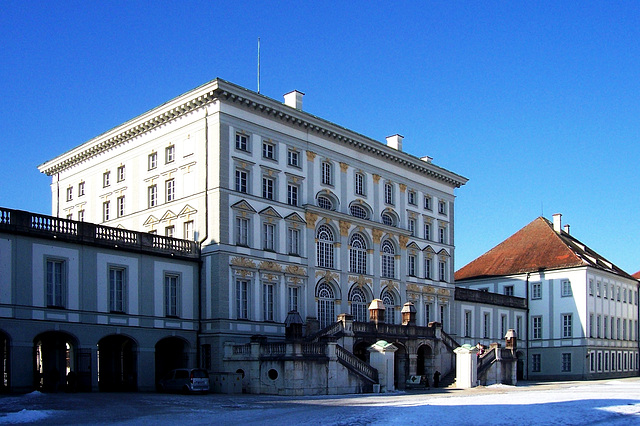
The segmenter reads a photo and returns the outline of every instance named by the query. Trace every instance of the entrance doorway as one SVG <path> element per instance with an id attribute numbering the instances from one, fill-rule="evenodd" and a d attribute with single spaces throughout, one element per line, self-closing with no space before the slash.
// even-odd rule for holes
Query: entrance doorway
<path id="1" fill-rule="evenodd" d="M 102 338 L 98 343 L 98 383 L 100 391 L 133 391 L 137 390 L 137 345 L 134 340 L 126 336 L 120 335 L 113 335 Z"/>
<path id="2" fill-rule="evenodd" d="M 46 332 L 37 336 L 34 340 L 35 359 L 34 374 L 35 385 L 36 389 L 46 392 L 56 392 L 65 390 L 68 377 L 76 373 L 76 352 L 77 344 L 76 339 L 64 332 Z"/>

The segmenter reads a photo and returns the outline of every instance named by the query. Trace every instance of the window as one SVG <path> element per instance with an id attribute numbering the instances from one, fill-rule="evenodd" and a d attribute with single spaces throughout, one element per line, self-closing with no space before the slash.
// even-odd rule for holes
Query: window
<path id="1" fill-rule="evenodd" d="M 594 286 L 593 279 L 589 279 L 589 295 L 592 296 L 594 295 Z M 613 290 L 612 293 L 613 295 Z"/>
<path id="2" fill-rule="evenodd" d="M 293 206 L 298 206 L 298 199 L 299 187 L 296 185 L 289 183 L 287 187 L 287 204 Z"/>
<path id="3" fill-rule="evenodd" d="M 394 205 L 393 204 L 393 196 L 394 194 L 393 189 L 393 185 L 388 182 L 384 184 L 384 200 L 386 204 Z"/>
<path id="4" fill-rule="evenodd" d="M 597 315 L 596 326 L 596 337 L 599 338 L 601 337 L 601 315 Z"/>
<path id="5" fill-rule="evenodd" d="M 174 226 L 169 226 L 165 227 L 165 236 L 172 238 L 173 238 L 175 234 L 175 230 Z"/>
<path id="6" fill-rule="evenodd" d="M 173 162 L 175 158 L 175 146 L 171 145 L 165 148 L 165 163 L 167 164 Z"/>
<path id="7" fill-rule="evenodd" d="M 113 267 L 109 269 L 109 296 L 110 312 L 125 312 L 125 268 L 113 268 Z"/>
<path id="8" fill-rule="evenodd" d="M 120 217 L 124 216 L 125 214 L 125 197 L 123 196 L 121 196 L 117 198 L 117 216 Z"/>
<path id="9" fill-rule="evenodd" d="M 490 338 L 490 313 L 485 312 L 483 315 L 483 337 L 486 338 Z"/>
<path id="10" fill-rule="evenodd" d="M 425 223 L 424 226 L 424 239 L 427 240 L 431 240 L 431 224 L 427 223 Z"/>
<path id="11" fill-rule="evenodd" d="M 325 281 L 319 284 L 316 292 L 318 313 L 317 314 L 321 329 L 335 322 L 336 321 L 335 312 L 335 299 L 333 289 Z"/>
<path id="12" fill-rule="evenodd" d="M 358 205 L 352 205 L 350 208 L 350 212 L 352 216 L 362 219 L 367 219 L 368 215 L 367 212 L 362 206 Z"/>
<path id="13" fill-rule="evenodd" d="M 395 222 L 392 215 L 391 214 L 384 212 L 386 213 L 382 213 L 381 217 L 382 221 L 383 224 L 389 226 L 394 226 Z"/>
<path id="14" fill-rule="evenodd" d="M 571 353 L 562 353 L 562 372 L 570 372 L 571 370 Z"/>
<path id="15" fill-rule="evenodd" d="M 511 296 L 515 295 L 514 294 L 514 287 L 513 285 L 509 285 L 504 287 L 504 295 Z"/>
<path id="16" fill-rule="evenodd" d="M 599 280 L 596 284 L 596 295 L 597 297 L 601 297 L 601 283 Z"/>
<path id="17" fill-rule="evenodd" d="M 620 301 L 621 300 L 620 295 L 621 291 L 620 293 L 620 287 L 617 287 L 616 292 L 617 290 L 617 301 Z"/>
<path id="18" fill-rule="evenodd" d="M 467 337 L 471 337 L 471 311 L 465 311 L 464 316 L 464 336 Z"/>
<path id="19" fill-rule="evenodd" d="M 148 155 L 148 170 L 152 170 L 156 168 L 157 166 L 157 153 L 154 152 Z"/>
<path id="20" fill-rule="evenodd" d="M 249 286 L 249 282 L 246 280 L 236 280 L 236 319 L 248 319 L 248 304 Z"/>
<path id="21" fill-rule="evenodd" d="M 103 221 L 108 221 L 110 218 L 110 203 L 109 201 L 105 201 L 104 203 L 103 201 Z"/>
<path id="22" fill-rule="evenodd" d="M 275 225 L 270 223 L 263 223 L 263 249 L 272 251 L 275 250 Z"/>
<path id="23" fill-rule="evenodd" d="M 385 322 L 388 324 L 395 324 L 395 310 L 396 312 L 395 306 L 396 304 L 394 295 L 389 290 L 385 290 L 383 293 L 381 298 L 385 307 Z"/>
<path id="24" fill-rule="evenodd" d="M 235 143 L 236 149 L 244 151 L 248 151 L 248 135 L 243 134 L 239 133 L 236 133 L 235 138 Z"/>
<path id="25" fill-rule="evenodd" d="M 72 201 L 73 197 L 73 189 L 72 187 L 68 187 L 66 193 L 66 201 Z"/>
<path id="26" fill-rule="evenodd" d="M 507 331 L 507 316 L 505 315 L 501 315 L 501 337 L 505 338 Z"/>
<path id="27" fill-rule="evenodd" d="M 606 316 L 604 317 L 603 326 L 603 337 L 605 338 L 609 338 L 609 334 L 608 325 L 609 321 L 608 316 Z"/>
<path id="28" fill-rule="evenodd" d="M 125 180 L 125 167 L 126 166 L 122 165 L 117 168 L 117 182 L 121 182 Z"/>
<path id="29" fill-rule="evenodd" d="M 293 228 L 288 228 L 288 250 L 289 254 L 294 255 L 300 255 L 300 230 Z"/>
<path id="30" fill-rule="evenodd" d="M 165 316 L 170 317 L 179 317 L 179 276 L 172 274 L 166 274 L 165 277 Z"/>
<path id="31" fill-rule="evenodd" d="M 426 303 L 425 306 L 425 323 L 428 325 L 431 320 L 431 305 L 430 303 Z"/>
<path id="32" fill-rule="evenodd" d="M 439 242 L 442 244 L 446 244 L 446 228 L 444 227 L 440 227 L 439 230 Z"/>
<path id="33" fill-rule="evenodd" d="M 333 210 L 333 204 L 331 200 L 328 197 L 324 196 L 318 196 L 318 206 L 321 208 L 328 210 Z"/>
<path id="34" fill-rule="evenodd" d="M 322 183 L 327 185 L 331 185 L 333 184 L 332 173 L 332 164 L 326 161 L 325 161 L 323 162 L 322 163 Z"/>
<path id="35" fill-rule="evenodd" d="M 395 249 L 392 243 L 387 240 L 382 243 L 381 249 L 382 265 L 381 276 L 387 278 L 395 278 Z"/>
<path id="36" fill-rule="evenodd" d="M 431 279 L 432 277 L 432 272 L 431 274 L 432 268 L 432 259 L 430 258 L 426 258 L 425 261 L 425 278 L 427 279 Z"/>
<path id="37" fill-rule="evenodd" d="M 174 179 L 170 179 L 165 182 L 166 190 L 166 202 L 170 202 L 174 200 L 175 200 L 175 181 Z"/>
<path id="38" fill-rule="evenodd" d="M 85 182 L 80 182 L 78 185 L 78 196 L 82 196 L 85 195 Z"/>
<path id="39" fill-rule="evenodd" d="M 183 234 L 183 238 L 186 240 L 194 241 L 194 221 L 192 220 L 184 222 L 183 229 L 184 230 Z"/>
<path id="40" fill-rule="evenodd" d="M 236 168 L 235 175 L 235 190 L 242 193 L 247 193 L 248 191 L 248 172 L 243 170 L 237 169 Z"/>
<path id="41" fill-rule="evenodd" d="M 110 186 L 110 172 L 108 171 L 104 173 L 103 174 L 103 187 L 107 187 Z"/>
<path id="42" fill-rule="evenodd" d="M 415 191 L 409 190 L 407 194 L 408 194 L 408 204 L 411 205 L 416 205 L 416 195 Z"/>
<path id="43" fill-rule="evenodd" d="M 262 197 L 266 199 L 273 200 L 274 198 L 274 190 L 275 184 L 274 179 L 267 177 L 263 177 L 262 182 Z"/>
<path id="44" fill-rule="evenodd" d="M 46 262 L 46 280 L 47 302 L 47 307 L 58 307 L 63 308 L 66 304 L 66 264 L 64 260 L 56 260 L 48 259 Z"/>
<path id="45" fill-rule="evenodd" d="M 289 312 L 294 311 L 298 311 L 299 289 L 298 287 L 288 287 L 288 310 Z"/>
<path id="46" fill-rule="evenodd" d="M 357 172 L 356 171 L 354 178 L 354 191 L 356 195 L 365 196 L 365 177 L 363 173 Z"/>
<path id="47" fill-rule="evenodd" d="M 445 305 L 440 305 L 440 322 L 443 326 L 444 327 L 445 322 L 446 324 L 446 319 L 445 317 L 446 313 L 445 309 Z"/>
<path id="48" fill-rule="evenodd" d="M 447 206 L 445 201 L 439 201 L 438 204 L 438 212 L 441 214 L 446 215 L 447 213 Z"/>
<path id="49" fill-rule="evenodd" d="M 264 321 L 274 321 L 274 287 L 275 287 L 273 283 L 267 283 L 263 285 L 263 317 Z"/>
<path id="50" fill-rule="evenodd" d="M 532 283 L 532 299 L 541 299 L 541 283 L 539 282 L 534 282 L 536 283 Z"/>
<path id="51" fill-rule="evenodd" d="M 542 317 L 540 316 L 536 316 L 532 317 L 532 325 L 533 323 L 532 330 L 532 338 L 535 339 L 542 339 Z"/>
<path id="52" fill-rule="evenodd" d="M 317 261 L 318 267 L 327 268 L 334 268 L 334 240 L 333 233 L 329 227 L 325 225 L 321 225 L 318 229 L 316 237 L 317 239 Z"/>
<path id="53" fill-rule="evenodd" d="M 408 275 L 414 277 L 416 276 L 416 256 L 411 254 L 409 255 L 408 256 Z"/>
<path id="54" fill-rule="evenodd" d="M 157 206 L 158 202 L 157 191 L 157 184 L 156 186 L 155 184 L 148 187 L 148 206 L 149 208 Z"/>
<path id="55" fill-rule="evenodd" d="M 296 167 L 299 167 L 299 155 L 298 151 L 297 151 L 290 149 L 287 155 L 288 165 Z"/>
<path id="56" fill-rule="evenodd" d="M 367 248 L 365 240 L 361 234 L 356 233 L 351 237 L 350 244 L 350 272 L 358 274 L 367 274 Z"/>
<path id="57" fill-rule="evenodd" d="M 603 288 L 603 297 L 604 299 L 608 299 L 608 284 L 606 283 L 604 283 Z"/>
<path id="58" fill-rule="evenodd" d="M 443 260 L 440 260 L 439 263 L 439 280 L 442 281 L 446 281 L 447 279 L 447 262 Z"/>
<path id="59" fill-rule="evenodd" d="M 540 372 L 541 370 L 541 354 L 533 354 L 532 357 L 532 372 Z"/>
<path id="60" fill-rule="evenodd" d="M 432 210 L 432 197 L 428 195 L 425 195 L 424 198 L 424 209 L 428 210 Z"/>
<path id="61" fill-rule="evenodd" d="M 359 322 L 368 322 L 369 317 L 368 312 L 368 307 L 366 297 L 362 289 L 354 287 L 351 292 L 350 300 L 351 310 L 351 315 L 353 316 L 353 320 Z"/>
<path id="62" fill-rule="evenodd" d="M 517 337 L 521 339 L 523 338 L 519 336 L 523 336 L 522 333 L 522 317 L 518 316 L 516 319 L 516 329 Z"/>
<path id="63" fill-rule="evenodd" d="M 562 314 L 563 337 L 564 338 L 568 338 L 572 337 L 572 315 L 570 314 Z"/>
<path id="64" fill-rule="evenodd" d="M 70 213 L 66 215 L 66 219 L 69 220 L 73 220 L 73 215 L 74 214 Z"/>
<path id="65" fill-rule="evenodd" d="M 411 236 L 415 237 L 416 235 L 416 220 L 414 219 L 409 219 L 408 222 L 408 229 L 410 232 Z"/>
<path id="66" fill-rule="evenodd" d="M 275 160 L 275 144 L 267 142 L 263 142 L 262 147 L 262 154 L 263 158 L 274 160 Z"/>
<path id="67" fill-rule="evenodd" d="M 589 316 L 589 322 L 588 326 L 589 332 L 589 337 L 592 338 L 594 337 L 593 332 L 593 324 L 594 316 L 595 315 L 591 314 Z"/>
<path id="68" fill-rule="evenodd" d="M 563 280 L 561 283 L 561 296 L 563 297 L 567 297 L 572 296 L 572 293 L 571 284 L 569 280 Z"/>
<path id="69" fill-rule="evenodd" d="M 248 246 L 249 219 L 241 217 L 236 217 L 236 244 L 242 246 Z"/>
<path id="70" fill-rule="evenodd" d="M 78 213 L 78 221 L 83 222 L 85 217 L 85 211 L 83 210 L 79 210 Z"/>

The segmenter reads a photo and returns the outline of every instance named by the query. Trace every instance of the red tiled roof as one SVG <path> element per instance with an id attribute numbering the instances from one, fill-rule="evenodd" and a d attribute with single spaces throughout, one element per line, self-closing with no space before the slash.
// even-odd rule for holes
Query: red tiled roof
<path id="1" fill-rule="evenodd" d="M 498 245 L 462 268 L 455 273 L 455 280 L 460 281 L 475 278 L 510 275 L 522 273 L 582 266 L 590 266 L 630 278 L 628 274 L 606 260 L 564 231 L 559 233 L 555 232 L 550 221 L 542 217 L 539 217 Z"/>
<path id="2" fill-rule="evenodd" d="M 638 279 L 640 280 L 640 271 L 636 272 L 636 273 L 632 275 L 633 278 Z"/>

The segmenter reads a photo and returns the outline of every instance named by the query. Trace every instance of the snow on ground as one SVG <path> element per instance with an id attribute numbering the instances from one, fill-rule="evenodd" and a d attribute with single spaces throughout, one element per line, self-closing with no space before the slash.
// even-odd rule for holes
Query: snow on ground
<path id="1" fill-rule="evenodd" d="M 465 390 L 438 389 L 419 393 L 399 392 L 384 394 L 302 397 L 287 397 L 244 395 L 192 395 L 88 393 L 84 394 L 47 394 L 0 397 L 0 423 L 73 424 L 147 424 L 151 425 L 200 424 L 265 424 L 277 422 L 289 425 L 308 425 L 321 423 L 331 425 L 419 425 L 428 424 L 447 425 L 451 424 L 532 425 L 585 425 L 595 423 L 614 425 L 640 424 L 640 378 L 588 382 L 532 383 L 515 386 L 496 385 Z"/>

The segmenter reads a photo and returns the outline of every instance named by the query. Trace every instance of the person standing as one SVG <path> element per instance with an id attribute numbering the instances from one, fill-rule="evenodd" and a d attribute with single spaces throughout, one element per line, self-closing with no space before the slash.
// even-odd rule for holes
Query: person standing
<path id="1" fill-rule="evenodd" d="M 439 387 L 439 381 L 441 374 L 438 370 L 436 370 L 433 376 L 433 380 L 434 386 L 435 388 Z"/>

